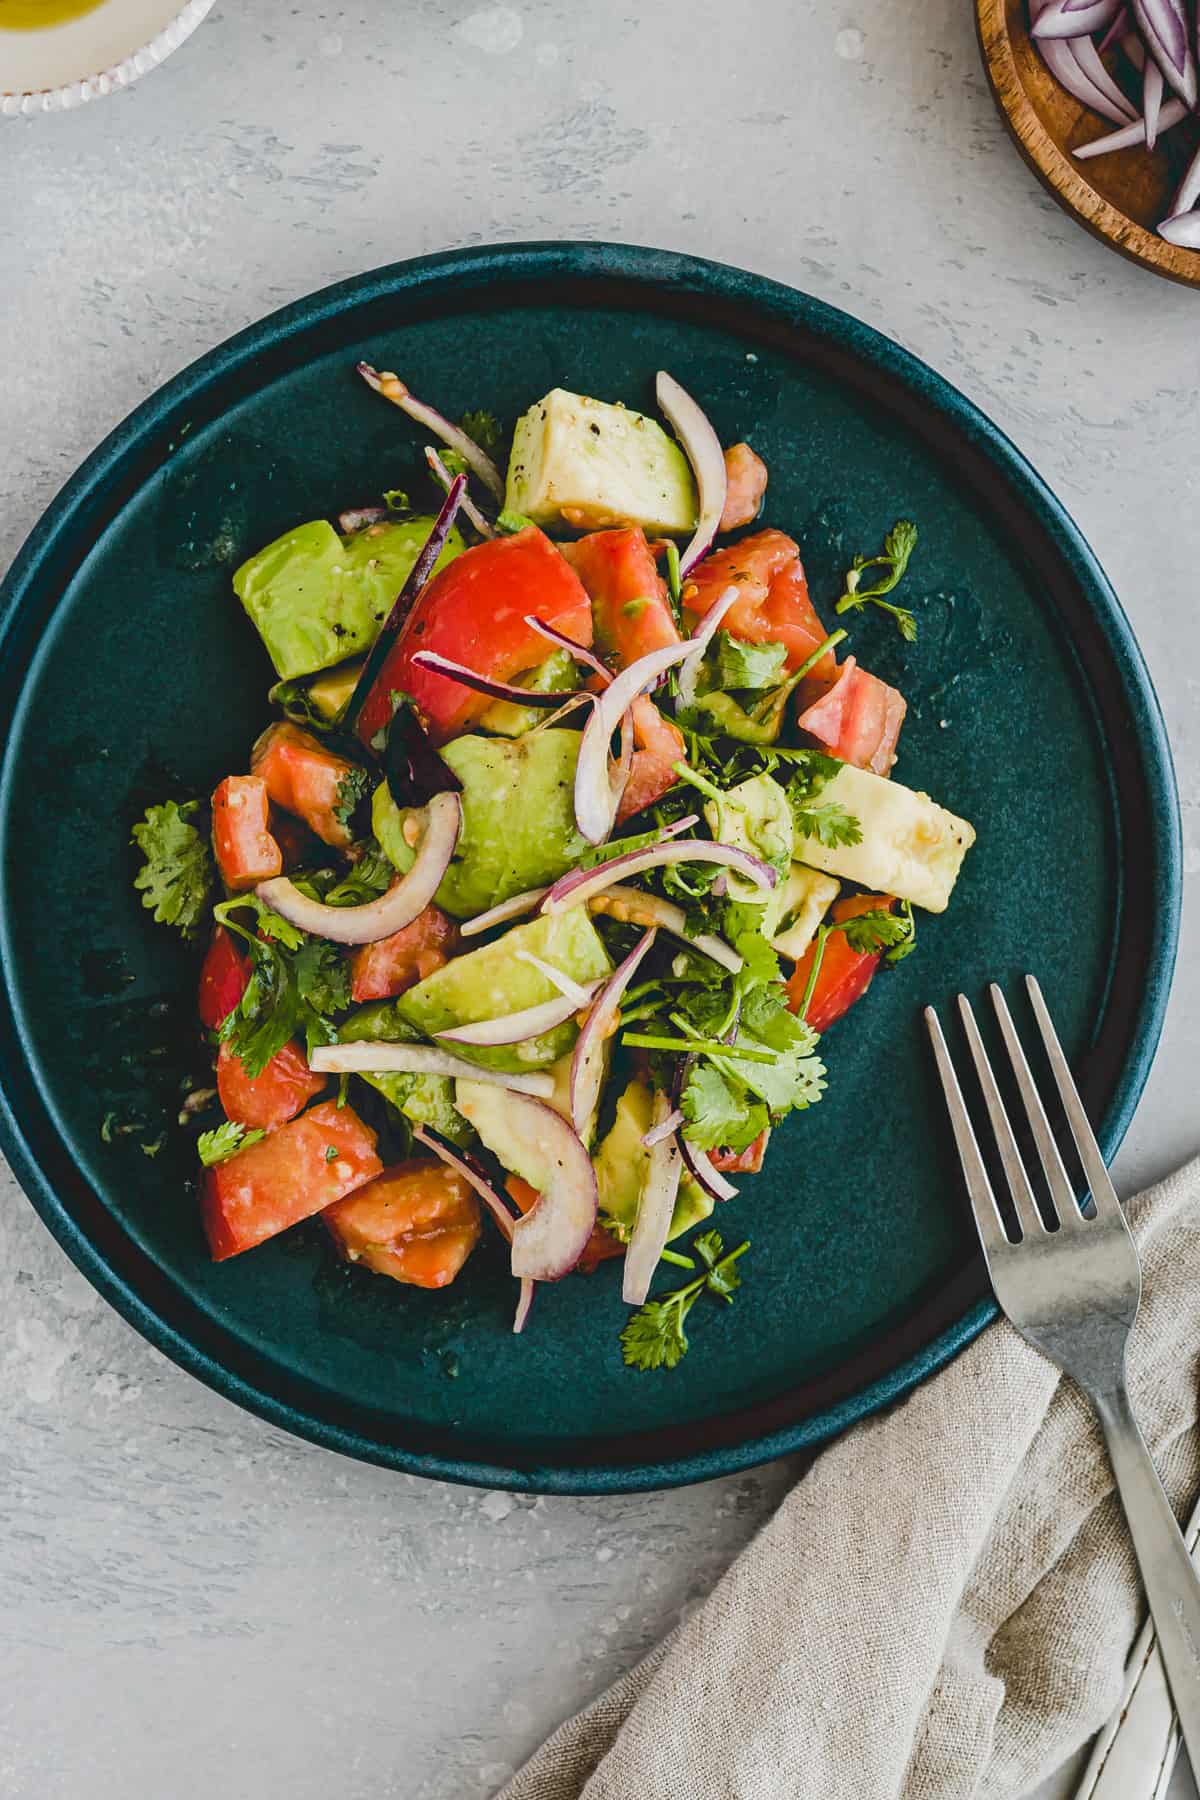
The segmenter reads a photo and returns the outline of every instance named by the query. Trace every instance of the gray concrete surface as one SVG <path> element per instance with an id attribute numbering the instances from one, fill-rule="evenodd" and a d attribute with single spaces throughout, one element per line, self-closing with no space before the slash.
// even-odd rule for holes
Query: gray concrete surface
<path id="1" fill-rule="evenodd" d="M 965 0 L 819 0 L 808 6 L 661 0 L 654 7 L 423 0 L 355 7 L 223 3 L 184 51 L 133 91 L 73 115 L 0 127 L 0 561 L 6 561 L 62 480 L 110 426 L 182 364 L 270 308 L 353 271 L 450 244 L 516 237 L 594 236 L 670 246 L 737 262 L 805 287 L 886 329 L 958 383 L 1015 437 L 1071 507 L 1116 581 L 1156 679 L 1179 760 L 1190 881 L 1184 953 L 1157 1068 L 1117 1168 L 1127 1188 L 1163 1172 L 1200 1145 L 1194 1072 L 1200 1063 L 1200 654 L 1196 640 L 1198 295 L 1152 279 L 1095 244 L 1041 193 L 1011 148 L 987 97 Z M 766 1518 L 795 1473 L 785 1465 L 690 1491 L 611 1502 L 516 1500 L 401 1479 L 343 1461 L 261 1426 L 165 1363 L 112 1314 L 70 1267 L 6 1177 L 0 1210 L 0 1794 L 26 1800 L 327 1800 L 481 1800 L 553 1724 L 662 1634 Z"/>

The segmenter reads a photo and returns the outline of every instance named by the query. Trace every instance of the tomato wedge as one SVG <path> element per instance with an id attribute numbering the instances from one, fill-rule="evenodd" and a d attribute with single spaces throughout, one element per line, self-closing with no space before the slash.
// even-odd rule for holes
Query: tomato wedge
<path id="1" fill-rule="evenodd" d="M 817 1032 L 824 1032 L 834 1023 L 866 992 L 880 963 L 880 953 L 853 951 L 842 932 L 834 932 L 825 940 L 823 956 L 806 1016 L 807 1021 Z M 866 894 L 853 896 L 835 902 L 831 915 L 834 924 L 869 911 L 890 910 L 895 906 L 891 896 Z M 790 1006 L 794 1012 L 801 1006 L 815 952 L 814 944 L 797 963 L 787 986 Z"/>
<path id="2" fill-rule="evenodd" d="M 355 953 L 351 962 L 352 1000 L 359 1002 L 395 997 L 433 973 L 448 961 L 458 943 L 458 927 L 436 906 L 431 904 L 410 924 L 391 936 L 364 946 Z"/>
<path id="3" fill-rule="evenodd" d="M 611 1234 L 596 1224 L 573 1273 L 590 1274 L 604 1261 L 624 1254 L 625 1246 Z M 506 1180 L 506 1189 L 521 1213 L 528 1213 L 539 1198 L 538 1191 L 520 1177 L 509 1174 Z"/>
<path id="4" fill-rule="evenodd" d="M 348 819 L 358 796 L 368 786 L 357 766 L 322 744 L 316 737 L 292 723 L 286 721 L 274 723 L 259 738 L 252 753 L 252 768 L 264 784 L 272 802 L 302 820 L 325 844 L 343 849 L 353 841 Z"/>
<path id="5" fill-rule="evenodd" d="M 281 873 L 283 864 L 281 848 L 269 830 L 269 798 L 266 783 L 255 775 L 226 777 L 212 795 L 212 832 L 214 849 L 222 877 L 227 887 L 234 891 L 244 890 Z"/>
<path id="6" fill-rule="evenodd" d="M 736 1173 L 759 1172 L 762 1168 L 766 1149 L 770 1134 L 770 1127 L 766 1127 L 746 1148 L 739 1152 L 728 1150 L 719 1150 L 710 1154 L 710 1160 L 714 1168 L 723 1173 Z"/>
<path id="7" fill-rule="evenodd" d="M 817 745 L 842 761 L 887 777 L 896 760 L 896 744 L 906 711 L 906 701 L 899 691 L 858 666 L 854 657 L 849 655 L 841 666 L 836 680 L 826 693 L 799 714 L 797 724 Z"/>
<path id="8" fill-rule="evenodd" d="M 812 654 L 828 635 L 810 600 L 797 543 L 781 531 L 766 529 L 705 557 L 683 586 L 683 607 L 697 618 L 702 617 L 731 584 L 739 589 L 739 598 L 724 617 L 723 626 L 733 637 L 750 642 L 783 642 L 787 648 L 787 667 L 792 670 Z M 813 680 L 833 681 L 837 664 L 831 651 L 812 670 Z"/>
<path id="9" fill-rule="evenodd" d="M 289 1121 L 327 1086 L 327 1078 L 310 1070 L 300 1045 L 294 1039 L 275 1054 L 258 1076 L 249 1076 L 241 1060 L 224 1043 L 220 1046 L 217 1065 L 217 1086 L 221 1103 L 228 1118 L 250 1128 L 271 1130 Z"/>
<path id="10" fill-rule="evenodd" d="M 673 765 L 687 754 L 684 739 L 676 726 L 662 717 L 653 701 L 648 696 L 640 696 L 632 705 L 635 748 L 628 780 L 618 808 L 617 823 L 622 822 L 655 803 L 678 781 Z"/>
<path id="11" fill-rule="evenodd" d="M 323 1219 L 346 1259 L 403 1283 L 429 1289 L 443 1288 L 453 1281 L 481 1237 L 480 1203 L 466 1180 L 435 1159 L 414 1159 L 392 1166 L 323 1212 Z"/>
<path id="12" fill-rule="evenodd" d="M 213 1257 L 218 1262 L 251 1248 L 329 1206 L 381 1172 L 382 1164 L 375 1150 L 376 1137 L 349 1105 L 339 1109 L 335 1101 L 324 1101 L 204 1173 L 202 1192 L 202 1216 Z"/>
<path id="13" fill-rule="evenodd" d="M 752 523 L 759 514 L 768 481 L 767 466 L 746 442 L 740 442 L 728 448 L 724 454 L 726 473 L 726 497 L 719 525 L 720 532 L 725 533 Z"/>
<path id="14" fill-rule="evenodd" d="M 222 927 L 216 927 L 202 966 L 198 992 L 198 1010 L 201 1021 L 208 1030 L 216 1030 L 239 1003 L 249 980 L 249 959 L 237 949 L 232 935 Z"/>
<path id="15" fill-rule="evenodd" d="M 676 644 L 681 640 L 669 606 L 667 585 L 661 576 L 642 528 L 624 528 L 594 532 L 563 548 L 563 553 L 578 575 L 590 598 L 597 646 L 622 667 L 655 650 Z"/>
<path id="16" fill-rule="evenodd" d="M 552 651 L 546 640 L 524 622 L 530 613 L 581 643 L 591 644 L 593 616 L 584 587 L 557 547 L 537 528 L 531 526 L 513 535 L 496 538 L 465 551 L 444 568 L 423 588 L 361 711 L 356 728 L 366 744 L 392 720 L 391 691 L 402 691 L 412 696 L 437 743 L 461 733 L 493 703 L 491 699 L 445 675 L 424 670 L 411 661 L 418 650 L 434 651 L 479 673 L 506 682 L 543 662 Z"/>

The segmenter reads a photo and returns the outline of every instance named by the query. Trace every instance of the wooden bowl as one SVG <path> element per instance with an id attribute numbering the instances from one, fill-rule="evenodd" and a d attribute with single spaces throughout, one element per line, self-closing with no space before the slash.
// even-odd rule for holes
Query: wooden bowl
<path id="1" fill-rule="evenodd" d="M 1067 93 L 1047 70 L 1031 41 L 1026 0 L 976 0 L 977 25 L 984 60 L 994 97 L 1023 157 L 1048 189 L 1089 230 L 1131 260 L 1181 283 L 1200 286 L 1200 252 L 1170 245 L 1154 229 L 1167 213 L 1172 193 L 1200 140 L 1200 118 L 1187 118 L 1161 138 L 1153 153 L 1143 146 L 1079 162 L 1071 152 L 1114 128 Z M 1136 104 L 1139 91 L 1126 80 L 1130 72 L 1124 58 L 1113 52 L 1105 60 Z"/>

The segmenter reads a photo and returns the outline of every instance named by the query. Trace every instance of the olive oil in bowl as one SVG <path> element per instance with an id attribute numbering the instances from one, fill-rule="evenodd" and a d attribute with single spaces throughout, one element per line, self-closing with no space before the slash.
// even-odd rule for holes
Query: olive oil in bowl
<path id="1" fill-rule="evenodd" d="M 0 29 L 19 30 L 41 30 L 66 22 L 105 4 L 105 0 L 0 0 Z"/>

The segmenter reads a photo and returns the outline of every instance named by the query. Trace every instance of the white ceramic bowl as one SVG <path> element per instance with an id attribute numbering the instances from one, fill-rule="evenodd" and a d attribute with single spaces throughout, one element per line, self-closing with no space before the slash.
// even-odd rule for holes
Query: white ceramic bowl
<path id="1" fill-rule="evenodd" d="M 209 12 L 214 0 L 132 0 L 104 0 L 95 8 L 61 24 L 42 30 L 0 29 L 0 116 L 16 116 L 70 109 L 130 84 L 157 66 L 191 34 Z"/>

